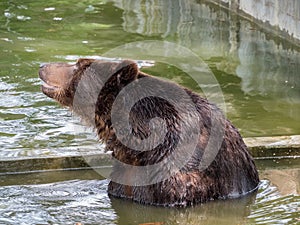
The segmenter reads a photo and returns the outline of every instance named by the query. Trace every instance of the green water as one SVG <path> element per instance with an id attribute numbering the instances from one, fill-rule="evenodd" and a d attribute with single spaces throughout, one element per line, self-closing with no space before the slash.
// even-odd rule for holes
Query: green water
<path id="1" fill-rule="evenodd" d="M 261 182 L 257 193 L 238 199 L 216 201 L 187 208 L 167 208 L 147 206 L 120 199 L 109 198 L 106 191 L 108 183 L 99 174 L 92 170 L 68 171 L 7 175 L 0 174 L 0 224 L 74 224 L 79 221 L 83 224 L 108 225 L 136 225 L 147 223 L 151 225 L 155 222 L 170 225 L 217 225 L 236 225 L 263 224 L 268 225 L 299 224 L 300 215 L 299 211 L 300 203 L 300 172 L 299 159 L 271 160 L 256 160 L 260 172 Z"/>
<path id="2" fill-rule="evenodd" d="M 78 148 L 101 149 L 91 131 L 73 132 L 79 127 L 83 130 L 78 120 L 40 92 L 40 81 L 37 77 L 39 63 L 62 61 L 74 61 L 79 57 L 100 55 L 123 44 L 138 41 L 152 40 L 167 41 L 179 44 L 191 50 L 204 60 L 220 84 L 225 99 L 227 116 L 240 130 L 244 137 L 300 134 L 300 108 L 300 57 L 299 46 L 296 46 L 262 30 L 250 22 L 239 18 L 216 6 L 190 1 L 116 1 L 28 1 L 1 1 L 0 8 L 0 155 L 4 157 L 68 154 L 70 150 Z M 200 88 L 189 76 L 178 69 L 168 65 L 157 63 L 155 67 L 145 69 L 146 72 L 171 79 L 185 86 L 201 92 Z"/>
<path id="3" fill-rule="evenodd" d="M 148 40 L 169 41 L 183 46 L 191 50 L 204 60 L 220 84 L 226 103 L 226 115 L 240 130 L 244 137 L 257 136 L 291 135 L 300 133 L 300 47 L 283 40 L 248 21 L 204 1 L 164 0 L 150 1 L 118 0 L 104 1 L 89 0 L 83 1 L 68 0 L 29 1 L 5 0 L 0 2 L 0 155 L 3 159 L 10 157 L 68 155 L 84 149 L 101 151 L 102 147 L 90 130 L 85 130 L 77 118 L 40 92 L 41 81 L 37 78 L 40 63 L 62 61 L 73 62 L 79 57 L 101 55 L 123 44 Z M 162 222 L 166 224 L 299 224 L 299 160 L 295 159 L 292 163 L 257 161 L 263 181 L 257 195 L 235 201 L 217 202 L 188 209 L 165 209 L 143 206 L 113 199 L 109 199 L 106 193 L 107 181 L 99 178 L 98 174 L 83 171 L 21 175 L 0 176 L 0 224 L 73 224 L 78 221 L 87 224 L 136 224 L 150 222 Z M 172 66 L 158 62 L 154 67 L 143 69 L 149 73 L 170 79 L 201 93 L 201 89 L 187 74 Z M 279 179 L 284 185 L 275 186 Z M 292 187 L 287 191 L 287 183 Z"/>

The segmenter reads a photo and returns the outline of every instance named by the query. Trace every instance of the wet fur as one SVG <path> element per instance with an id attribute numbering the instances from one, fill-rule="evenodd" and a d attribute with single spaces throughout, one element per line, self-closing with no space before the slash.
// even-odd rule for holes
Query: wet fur
<path id="1" fill-rule="evenodd" d="M 181 87 L 187 94 L 195 105 L 197 115 L 200 119 L 200 134 L 196 150 L 185 166 L 165 180 L 152 185 L 142 186 L 127 186 L 111 181 L 108 190 L 110 196 L 129 199 L 140 203 L 165 206 L 187 206 L 212 200 L 239 197 L 255 190 L 259 182 L 258 174 L 253 160 L 237 129 L 226 119 L 217 107 L 198 95 L 187 89 Z M 86 59 L 80 59 L 77 63 L 71 76 L 72 78 L 67 88 L 61 88 L 52 93 L 43 90 L 46 95 L 69 107 L 76 112 L 72 105 L 78 82 L 87 74 L 93 73 L 93 76 L 109 76 L 109 79 L 105 82 L 96 102 L 95 118 L 93 120 L 98 136 L 106 145 L 106 149 L 112 151 L 112 156 L 122 162 L 132 165 L 139 166 L 152 165 L 159 162 L 172 153 L 176 147 L 182 131 L 180 126 L 181 118 L 175 108 L 166 100 L 156 97 L 146 97 L 135 104 L 130 113 L 130 124 L 134 135 L 142 140 L 150 135 L 149 121 L 153 118 L 158 117 L 163 119 L 167 127 L 167 132 L 161 144 L 148 151 L 136 151 L 125 146 L 118 140 L 112 126 L 111 117 L 111 112 L 114 101 L 122 89 L 130 83 L 135 82 L 144 77 L 155 79 L 159 82 L 167 82 L 138 71 L 137 65 L 130 61 L 124 61 L 120 63 L 105 62 Z M 204 170 L 199 170 L 199 165 L 210 135 L 212 123 L 211 119 L 212 113 L 225 128 L 224 137 L 221 148 L 213 162 Z M 130 179 L 131 172 L 126 170 L 119 165 L 115 165 L 111 176 L 126 176 Z M 50 65 L 40 69 L 40 76 L 43 80 L 47 80 L 47 73 L 52 70 Z M 187 111 L 186 106 L 179 103 L 179 107 Z M 77 112 L 84 119 L 85 115 Z"/>

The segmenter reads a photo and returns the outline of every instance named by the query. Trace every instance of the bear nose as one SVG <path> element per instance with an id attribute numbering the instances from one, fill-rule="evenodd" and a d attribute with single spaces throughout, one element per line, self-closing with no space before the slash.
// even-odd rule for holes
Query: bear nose
<path id="1" fill-rule="evenodd" d="M 45 63 L 41 63 L 39 67 L 40 69 L 45 67 L 47 64 Z"/>

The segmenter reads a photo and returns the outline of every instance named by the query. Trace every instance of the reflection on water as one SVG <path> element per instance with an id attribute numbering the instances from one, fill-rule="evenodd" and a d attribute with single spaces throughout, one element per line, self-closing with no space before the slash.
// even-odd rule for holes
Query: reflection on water
<path id="1" fill-rule="evenodd" d="M 292 195 L 282 196 L 278 193 L 277 189 L 268 182 L 263 180 L 260 186 L 259 193 L 257 194 L 255 203 L 251 207 L 252 213 L 248 217 L 249 224 L 298 224 L 300 217 L 299 209 L 300 205 L 300 199 L 299 195 Z"/>
<path id="2" fill-rule="evenodd" d="M 262 180 L 258 192 L 240 199 L 215 201 L 187 208 L 167 208 L 147 206 L 120 199 L 109 198 L 106 191 L 108 182 L 92 171 L 69 171 L 53 173 L 13 175 L 6 176 L 7 182 L 1 183 L 0 190 L 0 224 L 74 224 L 78 222 L 85 224 L 135 225 L 155 222 L 169 225 L 180 224 L 196 225 L 201 224 L 209 225 L 222 224 L 297 224 L 300 219 L 299 209 L 300 205 L 299 188 L 297 193 L 292 193 L 294 189 L 283 193 L 284 183 L 277 187 L 273 183 L 278 175 L 277 168 L 261 168 L 261 177 L 270 180 Z M 296 183 L 300 187 L 299 179 L 300 175 L 299 163 L 290 161 L 296 167 L 292 173 L 290 169 L 280 169 L 280 171 L 290 175 L 285 178 L 286 183 Z M 29 183 L 42 183 L 33 185 Z M 279 165 L 283 163 L 279 161 Z"/>
<path id="3" fill-rule="evenodd" d="M 100 55 L 113 48 L 129 42 L 148 40 L 164 40 L 180 44 L 192 50 L 206 62 L 220 83 L 227 105 L 227 115 L 240 130 L 244 136 L 265 136 L 299 134 L 300 110 L 299 72 L 300 62 L 299 46 L 294 46 L 260 29 L 252 23 L 242 19 L 221 8 L 203 1 L 189 0 L 159 0 L 155 1 L 119 0 L 98 1 L 94 0 L 82 1 L 34 1 L 28 0 L 21 3 L 17 1 L 5 1 L 0 3 L 1 14 L 0 15 L 0 138 L 0 157 L 7 157 L 66 154 L 78 148 L 102 149 L 88 131 L 84 130 L 77 119 L 71 119 L 71 114 L 40 93 L 40 82 L 36 75 L 40 63 L 52 61 L 69 61 L 70 56 Z M 165 66 L 157 65 L 146 72 L 165 76 L 195 90 L 199 90 L 191 80 L 187 82 L 187 74 Z"/>
<path id="4" fill-rule="evenodd" d="M 231 224 L 242 224 L 250 213 L 249 205 L 252 203 L 256 196 L 250 196 L 245 198 L 236 200 L 220 201 L 213 202 L 185 209 L 174 209 L 166 208 L 152 207 L 131 203 L 127 203 L 126 208 L 130 210 L 124 210 L 124 201 L 117 199 L 112 199 L 112 206 L 119 217 L 118 224 L 126 225 L 133 224 L 138 224 L 154 222 L 170 225 L 177 224 L 189 224 L 193 225 L 200 224 L 218 224 L 222 225 Z"/>
<path id="5" fill-rule="evenodd" d="M 123 17 L 124 21 L 123 28 L 128 32 L 141 34 L 147 36 L 157 36 L 169 40 L 174 40 L 178 43 L 190 49 L 208 62 L 222 85 L 228 105 L 228 116 L 237 120 L 235 123 L 246 136 L 261 136 L 282 135 L 292 132 L 299 133 L 300 111 L 300 77 L 298 76 L 300 68 L 300 58 L 299 47 L 291 46 L 275 37 L 258 29 L 255 25 L 204 1 L 187 1 L 183 0 L 169 1 L 160 0 L 152 4 L 146 4 L 142 2 L 133 0 L 112 0 L 117 6 L 124 10 Z M 239 83 L 233 79 L 232 74 L 240 79 Z M 240 90 L 233 92 L 237 85 L 240 85 Z"/>
<path id="6" fill-rule="evenodd" d="M 299 85 L 300 53 L 299 46 L 294 46 L 257 27 L 252 23 L 202 0 L 158 0 L 154 1 L 122 0 L 109 0 L 105 1 L 91 0 L 77 1 L 73 0 L 23 1 L 0 1 L 0 157 L 41 156 L 49 156 L 63 154 L 73 154 L 76 149 L 101 149 L 91 132 L 84 130 L 79 121 L 71 117 L 71 113 L 54 103 L 40 92 L 37 72 L 40 63 L 60 60 L 68 61 L 70 56 L 100 55 L 111 49 L 123 44 L 135 41 L 152 40 L 164 40 L 180 44 L 192 50 L 206 62 L 220 83 L 227 105 L 228 116 L 245 136 L 265 136 L 299 134 L 300 110 L 300 89 Z M 150 222 L 163 222 L 167 224 L 235 224 L 296 224 L 300 222 L 299 209 L 299 167 L 292 169 L 290 164 L 285 168 L 270 169 L 261 171 L 263 180 L 256 196 L 235 200 L 213 202 L 186 209 L 165 209 L 140 205 L 116 199 L 109 199 L 106 193 L 107 181 L 86 174 L 79 178 L 78 174 L 71 176 L 53 174 L 49 177 L 44 174 L 15 176 L 1 176 L 0 199 L 0 224 L 72 224 L 79 222 L 90 224 L 136 224 Z M 167 65 L 159 65 L 149 69 L 149 73 L 165 76 L 196 90 L 195 84 L 187 79 L 187 75 Z"/>

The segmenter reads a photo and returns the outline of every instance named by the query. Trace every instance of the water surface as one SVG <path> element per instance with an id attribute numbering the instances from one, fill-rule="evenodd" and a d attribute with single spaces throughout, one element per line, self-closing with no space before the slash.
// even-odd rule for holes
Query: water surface
<path id="1" fill-rule="evenodd" d="M 165 0 L 150 1 L 118 0 L 111 1 L 87 0 L 80 1 L 70 0 L 53 1 L 11 0 L 0 1 L 0 159 L 39 156 L 69 155 L 85 149 L 100 152 L 104 148 L 97 141 L 91 130 L 85 130 L 78 119 L 40 92 L 41 83 L 37 74 L 40 63 L 61 61 L 72 62 L 81 57 L 100 55 L 118 46 L 135 41 L 154 40 L 167 41 L 179 44 L 191 50 L 204 60 L 220 84 L 226 101 L 227 115 L 245 137 L 259 136 L 291 135 L 300 133 L 300 75 L 300 48 L 256 26 L 253 22 L 242 19 L 221 8 L 203 1 Z M 108 181 L 89 171 L 74 171 L 55 173 L 42 173 L 0 176 L 0 224 L 73 224 L 78 221 L 87 224 L 138 224 L 152 222 L 163 222 L 167 224 L 235 224 L 296 224 L 300 222 L 299 209 L 299 161 L 290 162 L 264 162 L 260 165 L 262 181 L 258 193 L 243 199 L 214 202 L 186 209 L 166 209 L 151 207 L 109 198 L 106 193 Z M 144 69 L 148 73 L 170 79 L 201 93 L 200 89 L 187 74 L 172 66 L 157 62 L 155 67 Z"/>
<path id="2" fill-rule="evenodd" d="M 227 115 L 240 130 L 245 137 L 254 136 L 266 136 L 299 134 L 300 110 L 300 91 L 299 82 L 300 58 L 299 47 L 281 39 L 257 27 L 254 23 L 242 19 L 219 7 L 200 1 L 122 1 L 46 1 L 17 1 L 13 0 L 0 3 L 0 145 L 0 157 L 11 157 L 66 154 L 77 149 L 102 149 L 92 132 L 83 130 L 78 120 L 40 92 L 40 82 L 37 76 L 39 63 L 61 61 L 73 61 L 79 57 L 100 55 L 120 45 L 136 41 L 155 40 L 174 42 L 190 49 L 205 61 L 219 82 L 225 98 L 227 109 Z M 155 67 L 146 69 L 147 72 L 173 80 L 196 91 L 202 92 L 197 85 L 187 74 L 172 66 L 157 63 Z"/>
<path id="3" fill-rule="evenodd" d="M 298 224 L 300 219 L 300 194 L 300 164 L 299 159 L 286 159 L 284 160 L 257 160 L 257 165 L 260 171 L 261 181 L 258 192 L 240 199 L 222 200 L 186 208 L 167 208 L 147 206 L 120 199 L 109 198 L 106 191 L 108 183 L 99 174 L 92 170 L 68 171 L 40 173 L 7 175 L 0 175 L 0 224 L 74 224 L 78 222 L 85 224 L 136 225 L 155 222 L 170 225 L 180 224 L 193 225 L 203 224 L 208 225 L 222 224 L 226 225 L 249 224 Z"/>

